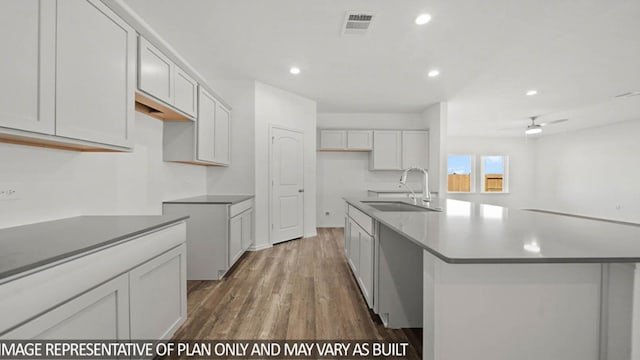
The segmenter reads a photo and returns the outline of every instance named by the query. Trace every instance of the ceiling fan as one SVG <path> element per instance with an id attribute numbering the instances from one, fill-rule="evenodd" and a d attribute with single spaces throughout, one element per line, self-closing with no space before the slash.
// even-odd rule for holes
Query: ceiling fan
<path id="1" fill-rule="evenodd" d="M 561 119 L 550 121 L 543 123 L 536 123 L 536 118 L 537 120 L 538 116 L 532 116 L 531 118 L 530 116 L 531 123 L 526 127 L 525 132 L 526 135 L 531 135 L 538 134 L 542 132 L 544 126 L 551 125 L 568 121 L 570 119 Z"/>

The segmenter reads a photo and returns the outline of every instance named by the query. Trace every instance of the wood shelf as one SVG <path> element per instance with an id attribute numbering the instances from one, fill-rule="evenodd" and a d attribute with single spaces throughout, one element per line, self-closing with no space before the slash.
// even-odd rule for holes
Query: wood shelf
<path id="1" fill-rule="evenodd" d="M 52 135 L 32 134 L 26 135 L 1 133 L 0 136 L 0 142 L 5 143 L 39 147 L 70 151 L 93 152 L 130 152 L 130 149 L 120 148 L 108 145 L 100 145 L 82 141 L 57 137 Z"/>
<path id="2" fill-rule="evenodd" d="M 136 91 L 135 98 L 135 110 L 138 112 L 143 113 L 159 120 L 166 121 L 195 121 L 192 118 L 173 109 L 146 95 Z"/>

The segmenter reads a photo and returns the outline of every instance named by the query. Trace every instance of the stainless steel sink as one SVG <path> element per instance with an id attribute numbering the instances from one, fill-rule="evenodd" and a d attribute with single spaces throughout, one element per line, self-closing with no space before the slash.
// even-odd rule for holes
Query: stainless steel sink
<path id="1" fill-rule="evenodd" d="M 371 201 L 364 201 L 362 202 L 376 209 L 381 211 L 396 212 L 417 212 L 436 211 L 440 211 L 439 209 L 427 208 L 415 205 L 408 204 L 403 202 L 393 202 Z"/>

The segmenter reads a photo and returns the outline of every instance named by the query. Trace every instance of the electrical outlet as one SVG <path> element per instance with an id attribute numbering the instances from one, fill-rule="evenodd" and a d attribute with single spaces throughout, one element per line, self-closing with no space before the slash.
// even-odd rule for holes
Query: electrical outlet
<path id="1" fill-rule="evenodd" d="M 4 189 L 0 189 L 0 201 L 17 200 L 19 199 L 17 190 L 13 188 L 2 188 Z"/>

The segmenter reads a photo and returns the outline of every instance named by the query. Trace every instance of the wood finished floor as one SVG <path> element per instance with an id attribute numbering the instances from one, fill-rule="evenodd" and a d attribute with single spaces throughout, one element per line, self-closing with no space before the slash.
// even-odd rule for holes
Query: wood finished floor
<path id="1" fill-rule="evenodd" d="M 369 340 L 408 341 L 410 345 L 408 358 L 421 359 L 422 329 L 410 329 L 396 330 L 384 328 L 377 316 L 370 312 L 349 269 L 343 250 L 343 228 L 321 228 L 316 237 L 285 242 L 259 252 L 246 252 L 223 281 L 188 281 L 188 317 L 185 323 L 174 336 L 174 341 L 199 339 L 224 340 Z"/>

